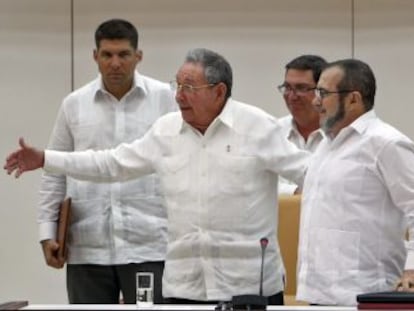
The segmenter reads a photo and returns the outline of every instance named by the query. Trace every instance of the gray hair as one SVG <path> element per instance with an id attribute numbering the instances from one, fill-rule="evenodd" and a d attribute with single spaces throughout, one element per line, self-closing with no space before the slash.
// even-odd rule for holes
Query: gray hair
<path id="1" fill-rule="evenodd" d="M 197 48 L 189 51 L 185 58 L 185 62 L 198 63 L 202 65 L 204 69 L 204 74 L 206 79 L 208 83 L 215 84 L 222 82 L 227 86 L 226 99 L 230 97 L 232 89 L 232 69 L 229 63 L 224 57 L 217 53 L 207 49 L 203 48 Z"/>

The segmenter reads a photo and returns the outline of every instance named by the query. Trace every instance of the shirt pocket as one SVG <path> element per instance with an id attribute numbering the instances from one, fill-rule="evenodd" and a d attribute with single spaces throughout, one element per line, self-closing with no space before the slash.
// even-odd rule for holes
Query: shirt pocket
<path id="1" fill-rule="evenodd" d="M 180 155 L 178 156 L 166 157 L 161 160 L 159 166 L 159 173 L 163 189 L 166 195 L 170 195 L 179 194 L 187 190 L 188 190 L 190 181 L 189 174 L 189 155 Z"/>
<path id="2" fill-rule="evenodd" d="M 260 178 L 258 178 L 259 171 L 258 170 L 258 161 L 256 158 L 247 156 L 229 156 L 224 155 L 220 156 L 215 156 L 213 160 L 217 167 L 213 173 L 213 180 L 217 180 L 217 188 L 221 193 L 233 195 L 239 195 L 245 193 L 249 193 L 260 186 Z"/>

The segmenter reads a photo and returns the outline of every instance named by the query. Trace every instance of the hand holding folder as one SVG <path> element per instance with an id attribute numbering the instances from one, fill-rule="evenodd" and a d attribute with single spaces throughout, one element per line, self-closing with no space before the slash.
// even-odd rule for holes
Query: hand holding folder
<path id="1" fill-rule="evenodd" d="M 57 254 L 57 257 L 62 259 L 66 262 L 67 254 L 67 242 L 68 230 L 70 222 L 71 210 L 71 198 L 69 197 L 62 201 L 59 210 L 59 215 L 57 231 L 57 242 L 59 246 Z"/>
<path id="2" fill-rule="evenodd" d="M 67 255 L 67 243 L 68 231 L 70 223 L 71 211 L 71 198 L 67 198 L 63 200 L 59 206 L 59 216 L 57 222 L 57 226 L 56 239 L 48 239 L 41 241 L 41 243 L 45 260 L 48 266 L 58 269 L 63 268 L 66 261 Z"/>

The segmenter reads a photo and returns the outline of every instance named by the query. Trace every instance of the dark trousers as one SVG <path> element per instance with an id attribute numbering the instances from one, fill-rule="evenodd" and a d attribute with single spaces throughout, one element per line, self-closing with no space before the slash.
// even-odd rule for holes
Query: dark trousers
<path id="1" fill-rule="evenodd" d="M 202 301 L 192 300 L 177 298 L 166 298 L 164 299 L 165 303 L 174 304 L 217 304 L 220 302 L 218 301 Z M 268 305 L 284 305 L 284 300 L 283 291 L 268 297 Z"/>
<path id="2" fill-rule="evenodd" d="M 148 262 L 137 264 L 115 265 L 108 266 L 104 265 L 79 264 L 67 264 L 67 288 L 69 303 L 74 304 L 119 304 L 120 292 L 122 292 L 124 303 L 131 304 L 136 304 L 136 272 L 152 272 L 154 275 L 154 303 L 158 304 L 163 303 L 162 290 L 162 276 L 165 262 Z"/>

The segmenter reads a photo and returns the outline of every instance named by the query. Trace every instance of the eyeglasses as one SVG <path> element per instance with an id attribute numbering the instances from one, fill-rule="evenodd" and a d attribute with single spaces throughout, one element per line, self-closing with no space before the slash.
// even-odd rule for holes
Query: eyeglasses
<path id="1" fill-rule="evenodd" d="M 315 96 L 321 99 L 322 99 L 326 97 L 331 94 L 336 94 L 347 93 L 354 92 L 354 90 L 347 90 L 329 91 L 328 90 L 321 88 L 314 88 Z"/>
<path id="2" fill-rule="evenodd" d="M 281 94 L 286 95 L 290 92 L 292 92 L 296 95 L 299 96 L 303 96 L 307 95 L 307 93 L 314 90 L 316 88 L 305 85 L 299 85 L 295 87 L 293 87 L 287 84 L 282 84 L 277 87 Z"/>
<path id="3" fill-rule="evenodd" d="M 178 81 L 172 80 L 174 81 L 170 81 L 170 86 L 173 91 L 181 91 L 189 93 L 192 93 L 200 89 L 202 89 L 212 87 L 218 84 L 219 83 L 212 83 L 198 86 L 194 86 L 189 84 L 183 84 L 176 82 Z"/>

